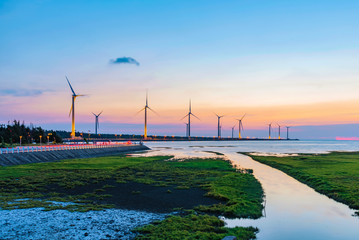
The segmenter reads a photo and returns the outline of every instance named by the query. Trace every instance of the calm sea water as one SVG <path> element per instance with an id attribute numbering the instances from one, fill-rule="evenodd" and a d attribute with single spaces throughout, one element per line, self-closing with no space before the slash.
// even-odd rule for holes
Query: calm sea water
<path id="1" fill-rule="evenodd" d="M 144 155 L 174 155 L 177 157 L 200 157 L 213 156 L 213 154 L 204 151 L 213 151 L 222 153 L 236 165 L 245 168 L 250 168 L 254 170 L 254 176 L 260 181 L 265 192 L 266 198 L 265 216 L 257 220 L 243 219 L 224 219 L 228 227 L 241 226 L 251 226 L 258 227 L 260 231 L 257 236 L 260 239 L 358 239 L 359 233 L 359 218 L 353 216 L 354 211 L 347 206 L 316 192 L 312 189 L 280 171 L 257 162 L 248 157 L 237 152 L 293 153 L 324 153 L 332 151 L 359 151 L 359 141 L 287 141 L 277 142 L 228 141 L 224 142 L 147 142 L 146 145 L 153 149 Z"/>

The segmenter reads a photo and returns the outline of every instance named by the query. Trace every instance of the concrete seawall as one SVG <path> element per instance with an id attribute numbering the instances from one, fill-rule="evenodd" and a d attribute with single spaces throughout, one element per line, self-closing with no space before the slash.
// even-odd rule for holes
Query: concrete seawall
<path id="1" fill-rule="evenodd" d="M 143 145 L 126 145 L 124 146 L 113 147 L 105 148 L 81 149 L 73 150 L 63 150 L 40 152 L 30 152 L 22 153 L 4 154 L 0 154 L 0 166 L 7 166 L 24 164 L 44 162 L 53 162 L 62 160 L 66 159 L 83 158 L 99 157 L 106 156 L 115 155 L 132 152 L 143 150 L 148 150 L 149 148 Z"/>

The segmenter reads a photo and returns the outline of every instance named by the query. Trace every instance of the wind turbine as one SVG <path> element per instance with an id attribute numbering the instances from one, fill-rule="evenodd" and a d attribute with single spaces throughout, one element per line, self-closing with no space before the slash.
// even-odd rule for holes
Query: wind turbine
<path id="1" fill-rule="evenodd" d="M 191 115 L 198 119 L 199 121 L 200 119 L 191 112 L 191 100 L 189 100 L 189 110 L 188 114 L 185 115 L 181 120 L 182 120 L 187 117 L 188 117 L 188 138 L 192 137 L 191 136 L 190 128 L 191 126 Z"/>
<path id="2" fill-rule="evenodd" d="M 95 133 L 97 136 L 97 130 L 99 127 L 99 123 L 98 118 L 102 113 L 104 111 L 101 111 L 97 116 L 96 114 L 92 112 L 92 113 L 95 117 Z"/>
<path id="3" fill-rule="evenodd" d="M 270 123 L 269 125 L 268 123 L 269 129 L 269 139 L 271 139 L 271 127 L 272 123 Z"/>
<path id="4" fill-rule="evenodd" d="M 217 116 L 218 122 L 218 139 L 221 138 L 221 127 L 220 120 L 223 116 L 224 118 L 224 115 L 220 116 L 216 114 L 215 115 Z"/>
<path id="5" fill-rule="evenodd" d="M 278 139 L 281 139 L 280 134 L 281 127 L 277 122 L 278 128 L 279 126 Z"/>
<path id="6" fill-rule="evenodd" d="M 238 120 L 239 132 L 239 139 L 243 138 L 241 136 L 241 131 L 244 130 L 243 127 L 242 121 L 243 119 L 246 115 L 245 113 L 242 117 L 243 118 L 238 119 L 236 120 Z"/>
<path id="7" fill-rule="evenodd" d="M 67 76 L 65 76 L 69 85 L 70 88 L 73 94 L 72 95 L 72 103 L 69 115 L 70 116 L 72 112 L 72 126 L 71 137 L 72 139 L 75 138 L 75 102 L 76 98 L 82 96 L 86 96 L 84 95 L 77 95 L 73 89 L 71 85 L 69 80 L 68 80 Z"/>
<path id="8" fill-rule="evenodd" d="M 234 137 L 234 129 L 236 125 L 235 124 L 232 128 L 232 140 Z"/>
<path id="9" fill-rule="evenodd" d="M 290 126 L 286 126 L 287 130 L 287 138 L 286 138 L 288 141 L 289 137 L 289 130 Z"/>
<path id="10" fill-rule="evenodd" d="M 145 112 L 144 130 L 144 139 L 147 139 L 147 109 L 151 110 L 153 112 L 158 115 L 155 111 L 148 106 L 148 91 L 146 91 L 146 103 L 145 107 L 141 109 L 138 113 L 144 110 Z"/>
<path id="11" fill-rule="evenodd" d="M 186 137 L 188 137 L 188 123 L 183 123 L 186 124 Z"/>

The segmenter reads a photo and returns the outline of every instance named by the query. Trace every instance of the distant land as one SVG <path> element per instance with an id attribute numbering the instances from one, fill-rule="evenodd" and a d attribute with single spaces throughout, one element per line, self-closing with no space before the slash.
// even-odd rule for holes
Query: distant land
<path id="1" fill-rule="evenodd" d="M 334 124 L 330 125 L 316 125 L 294 126 L 290 129 L 289 138 L 295 138 L 303 140 L 343 140 L 347 139 L 356 140 L 359 136 L 359 124 Z M 99 132 L 103 134 L 128 134 L 143 135 L 143 124 L 134 124 L 112 123 L 103 122 L 100 127 Z M 148 135 L 185 136 L 185 125 L 171 124 L 149 124 Z M 193 135 L 209 137 L 217 136 L 217 131 L 216 126 L 202 126 L 199 124 L 193 124 L 192 129 Z M 264 138 L 268 137 L 268 129 L 265 127 L 258 129 L 250 129 L 245 127 L 243 135 L 244 138 L 249 137 L 253 137 Z M 70 129 L 71 123 L 55 123 L 51 124 L 40 124 L 46 129 L 52 129 L 56 130 L 65 129 Z M 77 125 L 77 131 L 87 133 L 90 128 L 90 132 L 94 132 L 94 123 L 83 123 L 79 122 Z M 231 129 L 227 127 L 223 126 L 222 131 L 222 136 L 225 138 L 231 136 Z M 272 128 L 272 137 L 278 137 L 278 128 Z M 281 131 L 281 137 L 286 138 L 286 130 L 282 128 Z M 239 129 L 235 129 L 234 135 L 237 136 Z M 183 131 L 178 131 L 179 126 L 183 127 Z"/>

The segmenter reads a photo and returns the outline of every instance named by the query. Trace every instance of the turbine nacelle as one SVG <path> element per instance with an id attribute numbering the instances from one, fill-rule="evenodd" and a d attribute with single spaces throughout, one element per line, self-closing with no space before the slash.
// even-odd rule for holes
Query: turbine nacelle
<path id="1" fill-rule="evenodd" d="M 189 110 L 188 114 L 185 115 L 181 120 L 182 120 L 187 117 L 189 116 L 193 116 L 199 120 L 200 120 L 198 117 L 191 112 L 191 99 L 189 102 Z"/>
<path id="2" fill-rule="evenodd" d="M 96 115 L 96 114 L 92 112 L 92 113 L 95 117 L 99 117 L 102 113 L 103 111 L 100 112 L 100 113 Z"/>
<path id="3" fill-rule="evenodd" d="M 225 116 L 226 115 L 221 115 L 221 116 L 215 113 L 214 113 L 217 117 L 218 118 L 220 119 L 221 118 Z"/>

